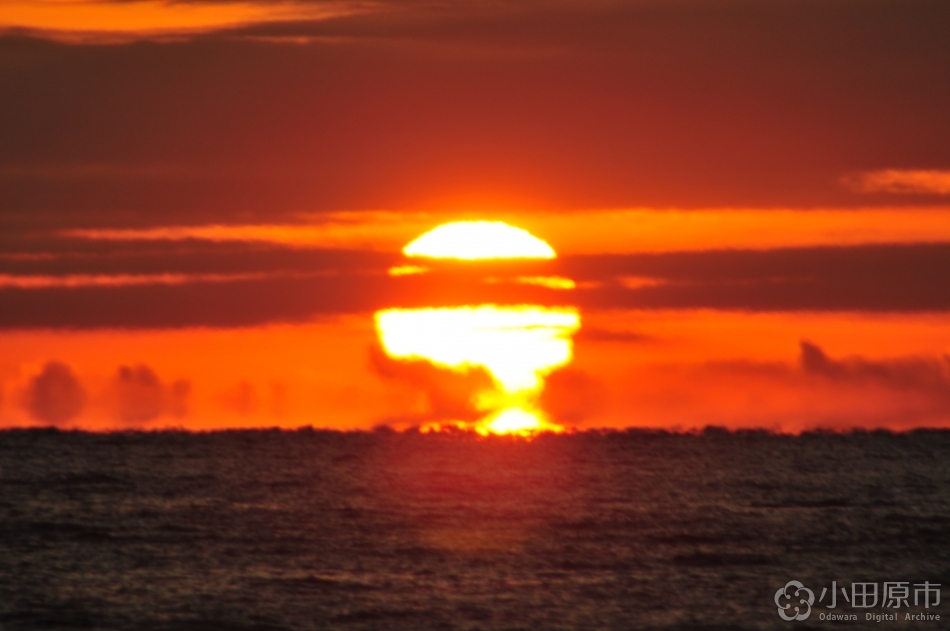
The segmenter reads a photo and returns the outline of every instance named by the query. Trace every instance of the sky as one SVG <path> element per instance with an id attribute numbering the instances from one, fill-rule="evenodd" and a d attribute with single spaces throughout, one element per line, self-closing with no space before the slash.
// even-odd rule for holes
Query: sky
<path id="1" fill-rule="evenodd" d="M 8 0 L 0 8 L 0 427 L 47 426 L 100 430 L 251 427 L 403 428 L 479 417 L 478 394 L 492 383 L 481 367 L 461 372 L 388 355 L 374 317 L 379 311 L 492 304 L 574 309 L 581 324 L 569 337 L 573 361 L 548 370 L 532 402 L 551 423 L 563 428 L 640 427 L 691 430 L 708 425 L 786 431 L 950 427 L 950 105 L 950 5 L 943 1 L 891 0 L 377 1 Z M 434 264 L 428 273 L 392 275 L 391 269 L 419 264 L 401 253 L 404 246 L 440 223 L 500 219 L 550 243 L 556 259 Z M 570 279 L 574 289 L 538 284 L 538 278 Z"/>

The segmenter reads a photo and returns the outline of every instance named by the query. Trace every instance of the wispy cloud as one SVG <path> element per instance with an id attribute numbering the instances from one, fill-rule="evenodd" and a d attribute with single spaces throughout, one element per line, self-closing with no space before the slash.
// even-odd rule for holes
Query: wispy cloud
<path id="1" fill-rule="evenodd" d="M 867 172 L 845 178 L 844 183 L 854 190 L 861 192 L 882 192 L 950 195 L 950 170 L 914 170 L 887 169 Z"/>
<path id="2" fill-rule="evenodd" d="M 74 274 L 58 276 L 54 275 L 22 275 L 0 274 L 0 289 L 6 288 L 29 289 L 99 287 L 121 287 L 145 285 L 179 285 L 191 283 L 232 282 L 273 278 L 275 274 L 259 273 L 229 274 L 198 274 L 167 273 L 163 274 Z"/>
<path id="3" fill-rule="evenodd" d="M 659 209 L 593 210 L 551 213 L 508 213 L 486 211 L 485 215 L 526 228 L 552 245 L 559 255 L 694 251 L 732 249 L 766 250 L 776 248 L 899 243 L 950 242 L 950 207 L 931 208 L 825 209 L 808 210 L 748 209 L 663 210 Z M 289 224 L 225 224 L 131 228 L 68 229 L 58 232 L 61 236 L 99 241 L 163 241 L 260 242 L 307 248 L 354 248 L 398 252 L 405 243 L 440 223 L 461 217 L 464 213 L 441 213 L 382 211 L 348 211 L 309 216 L 313 223 Z"/>
<path id="4" fill-rule="evenodd" d="M 364 248 L 397 251 L 413 237 L 431 228 L 433 223 L 431 218 L 395 213 L 327 213 L 320 223 L 306 225 L 292 224 L 165 226 L 137 229 L 115 228 L 72 229 L 61 231 L 60 236 L 98 241 L 184 241 L 189 240 L 214 242 L 267 243 L 299 248 Z"/>
<path id="5" fill-rule="evenodd" d="M 287 0 L 271 2 L 261 0 L 174 2 L 159 0 L 6 0 L 0 19 L 0 30 L 23 30 L 33 34 L 68 41 L 126 41 L 141 39 L 185 36 L 218 30 L 267 23 L 321 20 L 365 11 L 371 5 L 367 2 L 338 0 L 316 1 Z"/>

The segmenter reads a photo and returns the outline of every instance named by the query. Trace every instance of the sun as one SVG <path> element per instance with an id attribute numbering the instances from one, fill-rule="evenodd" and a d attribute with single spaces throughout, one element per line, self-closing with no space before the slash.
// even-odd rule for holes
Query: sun
<path id="1" fill-rule="evenodd" d="M 455 370 L 466 370 L 471 367 L 484 367 L 504 393 L 511 394 L 539 389 L 545 374 L 570 362 L 572 355 L 571 337 L 580 327 L 579 313 L 573 308 L 555 308 L 524 305 L 503 307 L 492 305 L 482 305 L 475 307 L 465 307 L 422 309 L 389 309 L 376 312 L 376 323 L 385 352 L 395 359 L 425 359 L 436 365 Z"/>
<path id="2" fill-rule="evenodd" d="M 518 258 L 527 259 L 554 259 L 556 255 L 552 247 L 544 241 L 524 230 L 499 221 L 460 221 L 443 224 L 423 234 L 404 247 L 403 252 L 407 257 L 446 258 L 463 260 L 508 259 Z"/>
<path id="3" fill-rule="evenodd" d="M 563 431 L 539 407 L 538 401 L 546 376 L 552 371 L 569 363 L 573 355 L 572 335 L 580 328 L 580 316 L 576 307 L 562 306 L 476 304 L 441 308 L 393 308 L 380 310 L 374 315 L 382 349 L 393 359 L 407 361 L 424 360 L 442 369 L 463 373 L 476 368 L 484 369 L 492 378 L 493 388 L 471 393 L 470 403 L 485 416 L 474 423 L 453 419 L 438 419 L 421 429 L 435 431 L 454 426 L 475 431 L 482 435 L 495 434 L 531 436 L 543 431 Z M 550 245 L 526 231 L 499 221 L 461 221 L 440 225 L 409 243 L 403 251 L 407 257 L 446 258 L 468 261 L 499 259 L 552 259 L 557 256 Z M 573 280 L 556 277 L 516 277 L 515 282 L 541 285 L 554 289 L 574 289 Z M 429 269 L 415 265 L 401 265 L 388 272 L 394 277 L 424 273 Z"/>

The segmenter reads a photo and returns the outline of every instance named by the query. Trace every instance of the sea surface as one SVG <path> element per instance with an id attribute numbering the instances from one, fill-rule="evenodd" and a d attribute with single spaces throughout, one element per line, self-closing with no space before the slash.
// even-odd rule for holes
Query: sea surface
<path id="1" fill-rule="evenodd" d="M 0 630 L 344 630 L 847 629 L 950 628 L 950 520 L 950 432 L 806 434 L 799 437 L 715 430 L 694 434 L 638 432 L 549 435 L 533 440 L 392 432 L 244 431 L 197 434 L 178 432 L 98 434 L 35 430 L 0 432 Z M 841 597 L 855 582 L 943 584 L 941 605 L 913 606 L 913 586 L 907 608 L 855 608 Z M 815 592 L 809 618 L 789 623 L 779 618 L 774 594 L 794 578 Z M 836 581 L 836 610 L 817 598 Z M 906 621 L 907 612 L 940 614 L 942 621 Z M 827 612 L 858 615 L 857 622 L 819 620 Z M 898 613 L 898 621 L 868 621 L 867 613 Z"/>

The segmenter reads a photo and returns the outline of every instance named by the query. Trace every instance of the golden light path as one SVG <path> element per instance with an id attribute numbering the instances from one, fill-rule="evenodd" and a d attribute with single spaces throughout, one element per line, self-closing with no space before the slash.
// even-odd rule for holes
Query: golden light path
<path id="1" fill-rule="evenodd" d="M 502 306 L 486 304 L 451 308 L 387 309 L 376 313 L 375 320 L 383 348 L 390 357 L 400 360 L 426 360 L 439 367 L 460 373 L 481 367 L 493 378 L 495 389 L 473 393 L 471 403 L 486 416 L 472 425 L 450 418 L 431 424 L 435 429 L 444 424 L 470 428 L 484 435 L 491 433 L 528 435 L 541 431 L 562 431 L 562 427 L 550 421 L 538 405 L 538 398 L 544 386 L 543 376 L 571 361 L 573 355 L 572 336 L 580 327 L 580 315 L 575 307 L 546 307 L 534 305 Z M 555 253 L 548 244 L 527 232 L 500 222 L 455 222 L 434 228 L 405 247 L 405 255 L 468 260 L 511 258 L 555 258 Z"/>

